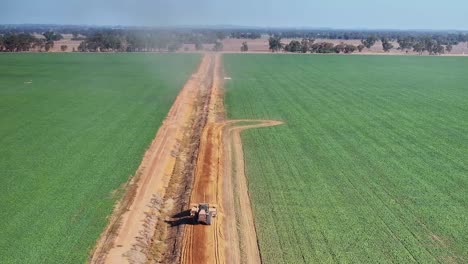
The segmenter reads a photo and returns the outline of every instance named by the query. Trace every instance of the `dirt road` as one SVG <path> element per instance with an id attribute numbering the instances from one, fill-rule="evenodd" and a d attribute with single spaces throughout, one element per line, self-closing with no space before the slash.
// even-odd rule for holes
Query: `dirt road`
<path id="1" fill-rule="evenodd" d="M 182 243 L 182 252 L 180 262 L 189 264 L 204 263 L 261 263 L 260 254 L 258 248 L 254 220 L 250 204 L 247 182 L 244 172 L 244 161 L 240 133 L 245 129 L 270 126 L 282 124 L 281 122 L 264 120 L 225 120 L 223 98 L 221 60 L 218 55 L 215 60 L 213 83 L 211 91 L 207 123 L 202 134 L 194 182 L 190 202 L 194 204 L 205 202 L 217 206 L 218 216 L 211 226 L 197 225 L 187 225 Z"/>
<path id="2" fill-rule="evenodd" d="M 91 263 L 144 263 L 151 258 L 155 247 L 164 247 L 164 241 L 154 241 L 154 236 L 157 232 L 158 227 L 167 225 L 164 221 L 167 213 L 173 209 L 175 199 L 166 199 L 170 190 L 176 188 L 168 185 L 174 177 L 187 177 L 186 181 L 190 183 L 190 175 L 184 174 L 184 170 L 178 170 L 179 175 L 174 175 L 176 167 L 182 167 L 189 163 L 191 159 L 196 160 L 196 157 L 189 157 L 198 151 L 198 144 L 189 141 L 193 138 L 198 138 L 206 122 L 207 100 L 211 84 L 213 59 L 212 55 L 206 55 L 202 60 L 197 71 L 187 82 L 176 99 L 167 116 L 151 145 L 145 154 L 143 160 L 132 181 L 128 184 L 126 193 L 115 209 L 108 226 L 101 236 L 89 261 Z M 162 240 L 164 240 L 164 234 L 158 234 Z"/>
<path id="3" fill-rule="evenodd" d="M 263 120 L 226 120 L 223 101 L 223 79 L 221 54 L 205 54 L 196 73 L 188 81 L 181 91 L 164 122 L 146 153 L 136 175 L 125 187 L 126 193 L 115 209 L 108 226 L 101 236 L 89 261 L 93 263 L 260 263 L 261 259 L 257 243 L 254 221 L 249 198 L 247 180 L 244 174 L 244 161 L 240 133 L 245 129 L 277 125 L 282 122 Z M 194 225 L 189 216 L 190 203 L 207 202 L 217 206 L 218 215 L 210 226 Z"/>

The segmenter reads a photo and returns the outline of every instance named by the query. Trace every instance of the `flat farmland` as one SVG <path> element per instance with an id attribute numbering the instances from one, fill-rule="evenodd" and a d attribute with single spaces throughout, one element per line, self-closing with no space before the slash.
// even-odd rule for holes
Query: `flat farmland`
<path id="1" fill-rule="evenodd" d="M 201 56 L 186 54 L 0 54 L 0 231 L 0 263 L 84 263 L 97 239 L 107 223 L 106 216 L 112 212 L 112 207 L 121 194 L 118 190 L 137 169 L 145 150 L 152 140 L 178 93 L 199 62 Z"/>
<path id="2" fill-rule="evenodd" d="M 228 118 L 234 119 L 271 119 L 285 121 L 282 126 L 248 130 L 242 133 L 249 190 L 252 203 L 262 260 L 269 263 L 468 263 L 468 59 L 451 57 L 352 56 L 245 55 L 230 54 L 223 57 L 226 75 L 233 79 L 225 81 Z"/>

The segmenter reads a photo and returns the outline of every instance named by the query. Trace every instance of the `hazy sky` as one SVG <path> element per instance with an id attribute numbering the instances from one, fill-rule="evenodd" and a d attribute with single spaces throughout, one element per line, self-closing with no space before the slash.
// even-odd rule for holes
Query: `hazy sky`
<path id="1" fill-rule="evenodd" d="M 233 1 L 211 0 L 57 0 L 0 0 L 0 24 L 37 23 L 105 25 L 132 25 L 159 26 L 182 25 L 229 25 L 275 27 L 330 27 L 334 28 L 407 29 L 468 29 L 468 0 L 359 0 L 239 0 Z"/>

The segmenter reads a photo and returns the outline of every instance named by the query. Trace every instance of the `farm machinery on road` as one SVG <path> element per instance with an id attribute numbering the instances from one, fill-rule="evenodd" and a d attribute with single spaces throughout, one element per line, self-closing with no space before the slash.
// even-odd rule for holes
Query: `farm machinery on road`
<path id="1" fill-rule="evenodd" d="M 190 214 L 191 217 L 193 217 L 195 223 L 198 223 L 207 225 L 211 225 L 212 219 L 212 218 L 216 217 L 217 211 L 216 206 L 211 205 L 211 206 L 207 203 L 201 203 L 197 204 L 194 204 L 191 209 Z"/>

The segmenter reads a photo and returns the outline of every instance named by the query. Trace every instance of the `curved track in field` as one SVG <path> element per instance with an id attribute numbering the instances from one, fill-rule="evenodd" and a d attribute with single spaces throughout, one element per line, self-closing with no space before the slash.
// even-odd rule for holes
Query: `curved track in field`
<path id="1" fill-rule="evenodd" d="M 182 247 L 181 263 L 193 264 L 198 263 L 261 263 L 252 211 L 249 197 L 247 180 L 244 171 L 244 161 L 241 138 L 241 131 L 248 129 L 279 125 L 283 122 L 268 120 L 230 120 L 207 124 L 202 136 L 193 189 L 190 201 L 194 203 L 207 202 L 217 206 L 218 216 L 211 226 L 199 225 L 187 225 Z"/>

